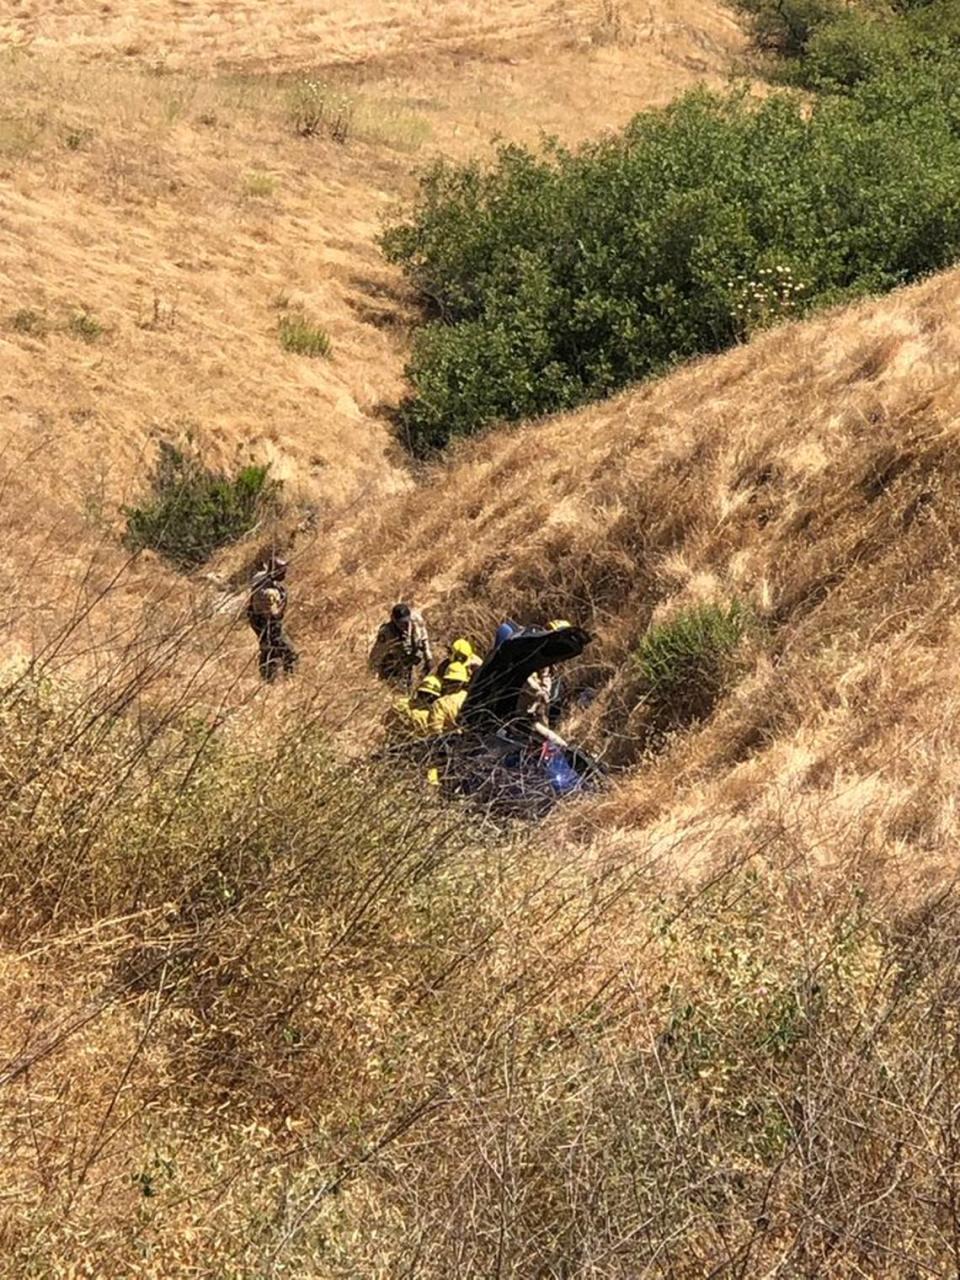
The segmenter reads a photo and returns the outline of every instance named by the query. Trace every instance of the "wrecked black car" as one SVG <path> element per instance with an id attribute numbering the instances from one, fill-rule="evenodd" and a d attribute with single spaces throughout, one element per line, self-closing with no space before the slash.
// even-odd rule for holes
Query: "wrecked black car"
<path id="1" fill-rule="evenodd" d="M 500 641 L 474 676 L 460 715 L 458 732 L 416 743 L 415 751 L 430 783 L 447 795 L 468 797 L 499 815 L 542 817 L 561 799 L 595 788 L 605 775 L 603 765 L 581 749 L 569 743 L 550 727 L 548 714 L 541 718 L 518 712 L 526 683 L 532 677 L 580 655 L 592 639 L 583 629 L 565 624 L 561 629 L 518 628 Z"/>

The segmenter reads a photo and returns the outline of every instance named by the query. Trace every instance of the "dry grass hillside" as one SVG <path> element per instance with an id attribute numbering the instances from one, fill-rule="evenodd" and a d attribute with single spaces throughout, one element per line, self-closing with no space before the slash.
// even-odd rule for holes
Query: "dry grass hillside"
<path id="1" fill-rule="evenodd" d="M 77 0 L 51 7 L 42 0 L 16 0 L 2 18 L 0 37 L 10 45 L 80 54 L 89 58 L 161 59 L 173 67 L 238 68 L 275 72 L 308 67 L 341 65 L 377 69 L 388 64 L 418 63 L 423 86 L 450 73 L 444 59 L 452 56 L 466 79 L 482 78 L 481 63 L 513 50 L 518 61 L 550 62 L 563 48 L 583 51 L 600 46 L 643 49 L 642 59 L 621 53 L 619 61 L 632 61 L 648 88 L 659 78 L 658 95 L 671 92 L 667 67 L 672 66 L 673 89 L 683 84 L 685 73 L 721 73 L 731 51 L 741 47 L 741 38 L 729 12 L 703 0 L 669 0 L 645 6 L 633 0 L 495 0 L 481 8 L 456 0 L 421 6 L 408 0 L 363 0 L 351 6 L 307 0 L 210 4 L 200 0 L 127 0 L 123 5 Z"/>
<path id="2" fill-rule="evenodd" d="M 782 329 L 583 411 L 478 437 L 435 468 L 414 474 L 393 444 L 382 408 L 399 396 L 412 302 L 375 247 L 380 215 L 412 191 L 412 167 L 440 151 L 462 156 L 545 127 L 575 140 L 733 65 L 741 40 L 729 15 L 707 4 L 360 4 L 332 15 L 315 4 L 20 3 L 1 16 L 0 197 L 0 529 L 0 1008 L 0 1278 L 103 1276 L 167 1280 L 491 1280 L 669 1280 L 786 1275 L 903 1280 L 960 1268 L 957 1008 L 960 928 L 955 882 L 960 501 L 957 456 L 960 273 Z M 399 781 L 373 757 L 386 697 L 363 667 L 368 641 L 387 604 L 404 595 L 424 607 L 438 641 L 465 632 L 482 644 L 502 616 L 575 618 L 597 637 L 570 672 L 571 692 L 594 691 L 566 726 L 613 766 L 608 789 L 561 808 L 539 827 L 504 828 Z M 121 550 L 121 505 L 138 492 L 157 440 L 194 431 L 214 462 L 269 461 L 286 486 L 280 536 L 292 541 L 290 630 L 305 658 L 297 680 L 264 689 L 235 606 L 262 529 L 190 578 Z M 654 722 L 635 656 L 645 634 L 696 604 L 738 602 L 749 618 L 728 689 L 703 719 L 665 734 Z M 331 339 L 327 358 L 282 350 L 279 324 L 300 311 Z M 320 111 L 311 137 L 296 132 L 305 107 Z"/>
<path id="3" fill-rule="evenodd" d="M 305 576 L 301 590 L 317 618 L 362 607 L 363 627 L 351 615 L 350 632 L 366 636 L 386 599 L 414 598 L 443 637 L 463 630 L 482 643 L 504 615 L 531 622 L 561 615 L 584 623 L 598 638 L 573 675 L 573 687 L 594 687 L 600 697 L 570 725 L 614 765 L 643 764 L 575 821 L 602 849 L 672 842 L 680 864 L 729 853 L 790 815 L 810 827 L 812 846 L 837 851 L 836 831 L 851 832 L 864 854 L 940 874 L 955 837 L 957 734 L 956 606 L 958 598 L 957 390 L 950 372 L 960 358 L 959 275 L 949 274 L 887 298 L 772 331 L 748 345 L 581 412 L 481 438 L 388 509 L 380 522 L 352 541 L 333 577 Z M 707 722 L 650 753 L 649 719 L 632 656 L 647 628 L 700 601 L 746 604 L 755 620 L 740 681 Z"/>
<path id="4" fill-rule="evenodd" d="M 332 10 L 316 4 L 16 4 L 0 17 L 0 366 L 4 372 L 0 417 L 7 499 L 2 516 L 4 534 L 47 598 L 65 594 L 93 556 L 107 575 L 120 565 L 121 506 L 140 492 L 158 440 L 194 434 L 213 463 L 269 462 L 286 487 L 285 529 L 334 511 L 358 510 L 410 483 L 382 413 L 401 393 L 410 304 L 399 274 L 382 261 L 376 242 L 383 215 L 412 193 L 414 171 L 435 153 L 474 155 L 496 136 L 533 139 L 544 129 L 572 140 L 624 121 L 632 112 L 705 78 L 717 82 L 730 71 L 743 39 L 727 10 L 701 4 L 531 3 L 469 7 L 457 5 L 370 4 Z M 300 315 L 330 338 L 329 357 L 312 357 L 281 349 L 279 325 Z M 183 594 L 174 579 L 147 565 L 129 596 Z"/>
<path id="5" fill-rule="evenodd" d="M 296 558 L 291 629 L 309 655 L 301 679 L 260 692 L 230 646 L 251 648 L 229 619 L 189 619 L 101 656 L 96 681 L 64 679 L 55 653 L 31 672 L 7 672 L 0 730 L 2 988 L 8 1013 L 0 1030 L 0 1274 L 177 1277 L 486 1280 L 492 1275 L 597 1280 L 779 1274 L 893 1280 L 952 1273 L 957 1257 L 956 1003 L 960 969 L 956 871 L 958 505 L 956 451 L 959 274 L 951 273 L 889 297 L 784 329 L 583 412 L 479 439 L 339 546 Z M 424 605 L 439 637 L 463 630 L 481 640 L 501 614 L 575 616 L 598 636 L 572 677 L 600 694 L 571 730 L 629 769 L 596 799 L 569 805 L 537 829 L 496 831 L 471 812 L 410 791 L 370 760 L 345 766 L 329 748 L 331 724 L 366 757 L 384 698 L 361 669 L 367 632 L 397 593 Z M 630 658 L 647 626 L 697 601 L 736 599 L 754 613 L 739 679 L 703 724 L 651 744 Z"/>

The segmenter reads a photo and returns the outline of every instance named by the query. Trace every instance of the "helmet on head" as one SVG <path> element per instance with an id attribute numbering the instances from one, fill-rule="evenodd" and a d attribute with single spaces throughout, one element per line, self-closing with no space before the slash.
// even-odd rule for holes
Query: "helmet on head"
<path id="1" fill-rule="evenodd" d="M 444 683 L 448 683 L 461 685 L 469 683 L 470 674 L 466 665 L 461 662 L 451 662 L 447 667 L 444 674 Z"/>
<path id="2" fill-rule="evenodd" d="M 411 615 L 411 610 L 409 605 L 401 602 L 394 605 L 391 610 L 391 619 L 396 623 L 404 623 L 409 622 Z"/>
<path id="3" fill-rule="evenodd" d="M 431 695 L 435 697 L 440 695 L 442 691 L 442 684 L 440 679 L 434 675 L 428 675 L 420 684 L 416 691 L 418 695 Z"/>
<path id="4" fill-rule="evenodd" d="M 452 654 L 461 662 L 467 662 L 470 658 L 474 656 L 474 651 L 470 642 L 464 638 L 457 638 L 452 643 L 450 647 Z"/>
<path id="5" fill-rule="evenodd" d="M 568 620 L 562 619 L 557 619 L 547 622 L 547 629 L 552 632 L 571 628 L 572 624 Z"/>
<path id="6" fill-rule="evenodd" d="M 505 621 L 499 625 L 495 633 L 494 648 L 498 648 L 501 644 L 510 639 L 516 634 L 517 628 L 511 623 Z"/>

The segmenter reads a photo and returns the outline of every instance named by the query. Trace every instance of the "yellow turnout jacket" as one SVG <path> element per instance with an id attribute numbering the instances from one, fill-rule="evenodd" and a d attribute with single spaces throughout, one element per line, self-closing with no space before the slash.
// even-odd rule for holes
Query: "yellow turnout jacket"
<path id="1" fill-rule="evenodd" d="M 441 734 L 449 732 L 457 727 L 457 721 L 461 710 L 467 697 L 467 690 L 463 689 L 440 697 L 434 703 L 429 712 L 429 733 L 434 734 Z"/>

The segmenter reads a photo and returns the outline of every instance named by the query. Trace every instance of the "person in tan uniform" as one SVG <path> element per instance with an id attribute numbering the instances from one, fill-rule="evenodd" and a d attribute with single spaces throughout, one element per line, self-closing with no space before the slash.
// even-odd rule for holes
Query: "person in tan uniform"
<path id="1" fill-rule="evenodd" d="M 284 585 L 288 564 L 284 559 L 274 556 L 260 568 L 253 578 L 247 608 L 247 619 L 259 640 L 259 671 L 263 681 L 272 682 L 281 669 L 288 675 L 293 672 L 299 659 L 284 630 L 283 621 L 287 605 L 287 591 Z"/>
<path id="2" fill-rule="evenodd" d="M 529 676 L 522 687 L 518 699 L 517 711 L 522 720 L 528 720 L 551 726 L 559 719 L 561 709 L 560 702 L 562 691 L 559 676 L 551 667 L 547 666 Z M 545 631 L 554 632 L 570 629 L 572 624 L 564 619 L 557 619 L 546 623 Z"/>
<path id="3" fill-rule="evenodd" d="M 390 619 L 379 627 L 369 658 L 369 666 L 382 679 L 411 689 L 417 668 L 421 668 L 421 676 L 429 675 L 433 668 L 433 659 L 425 620 L 420 612 L 404 602 L 393 606 Z"/>
<path id="4" fill-rule="evenodd" d="M 528 677 L 521 688 L 518 698 L 517 711 L 522 720 L 529 720 L 546 724 L 548 722 L 554 684 L 552 673 L 549 667 L 532 674 Z"/>

